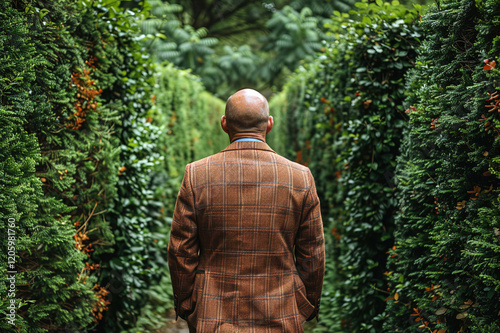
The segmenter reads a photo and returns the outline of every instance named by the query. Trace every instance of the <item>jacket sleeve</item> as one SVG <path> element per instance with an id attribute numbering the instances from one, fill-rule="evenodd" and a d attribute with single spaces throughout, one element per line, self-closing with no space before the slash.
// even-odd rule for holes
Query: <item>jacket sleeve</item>
<path id="1" fill-rule="evenodd" d="M 320 204 L 313 177 L 308 169 L 308 176 L 309 188 L 305 198 L 301 220 L 295 242 L 295 255 L 297 271 L 306 288 L 307 299 L 316 308 L 307 320 L 312 320 L 315 316 L 318 321 L 320 301 L 325 269 L 325 253 L 323 224 L 321 215 Z"/>
<path id="2" fill-rule="evenodd" d="M 192 312 L 191 296 L 193 292 L 195 276 L 195 272 L 199 261 L 199 254 L 198 256 L 199 244 L 197 230 L 195 205 L 191 182 L 191 164 L 187 164 L 184 176 L 175 206 L 168 248 L 168 262 L 174 295 L 174 303 L 176 315 L 176 321 L 178 316 L 184 319 Z"/>

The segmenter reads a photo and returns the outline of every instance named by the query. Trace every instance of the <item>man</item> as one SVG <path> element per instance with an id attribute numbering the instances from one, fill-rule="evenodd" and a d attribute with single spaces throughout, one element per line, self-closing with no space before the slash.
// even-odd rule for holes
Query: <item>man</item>
<path id="1" fill-rule="evenodd" d="M 319 305 L 324 273 L 324 236 L 319 202 L 313 177 L 308 168 L 279 156 L 265 142 L 266 135 L 273 127 L 273 118 L 269 116 L 268 101 L 259 93 L 249 88 L 237 92 L 228 99 L 221 125 L 230 138 L 230 145 L 219 153 L 187 165 L 175 208 L 168 250 L 168 259 L 173 289 L 176 314 L 187 321 L 191 332 L 303 332 L 302 322 L 318 317 Z"/>

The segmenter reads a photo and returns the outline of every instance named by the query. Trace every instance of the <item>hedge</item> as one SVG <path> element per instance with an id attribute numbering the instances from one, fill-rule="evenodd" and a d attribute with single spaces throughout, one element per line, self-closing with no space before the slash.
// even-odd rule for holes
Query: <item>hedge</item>
<path id="1" fill-rule="evenodd" d="M 358 3 L 358 14 L 370 14 L 363 17 L 350 13 L 359 21 L 353 22 L 345 15 L 331 28 L 340 33 L 333 45 L 326 45 L 324 53 L 293 76 L 283 93 L 272 101 L 271 107 L 284 122 L 273 139 L 279 149 L 287 153 L 280 140 L 294 143 L 295 152 L 288 156 L 310 166 L 318 182 L 324 217 L 329 219 L 328 263 L 322 303 L 322 319 L 314 331 L 431 332 L 495 332 L 500 330 L 500 301 L 499 160 L 499 70 L 495 68 L 500 44 L 500 1 L 464 1 L 451 0 L 439 2 L 415 24 L 416 12 L 392 9 L 388 3 Z M 389 13 L 407 20 L 391 19 Z"/>
<path id="2" fill-rule="evenodd" d="M 327 271 L 318 332 L 453 332 L 494 332 L 500 330 L 500 243 L 499 70 L 495 67 L 500 46 L 500 0 L 448 0 L 439 2 L 421 18 L 419 5 L 410 11 L 398 3 L 362 2 L 349 14 L 337 13 L 329 27 L 336 40 L 326 45 L 315 61 L 296 71 L 282 93 L 270 101 L 276 125 L 268 138 L 274 150 L 312 168 L 321 200 L 327 239 Z M 8 264 L 8 248 L 15 238 L 16 266 L 1 266 L 0 275 L 7 282 L 8 270 L 16 270 L 16 327 L 3 320 L 0 325 L 1 332 L 110 331 L 136 332 L 159 329 L 167 320 L 172 301 L 166 254 L 172 212 L 185 164 L 223 149 L 228 142 L 218 123 L 225 104 L 205 91 L 197 77 L 149 57 L 138 36 L 140 19 L 148 16 L 148 6 L 140 1 L 98 0 L 21 2 L 8 0 L 0 3 L 0 205 L 2 251 L 0 260 Z M 10 284 L 0 284 L 0 303 L 5 317 L 11 299 Z"/>
<path id="3" fill-rule="evenodd" d="M 0 207 L 2 246 L 1 260 L 7 263 L 8 219 L 16 220 L 16 327 L 3 320 L 0 324 L 0 330 L 39 332 L 55 331 L 82 332 L 93 329 L 111 331 L 136 331 L 157 327 L 166 321 L 166 309 L 171 306 L 168 288 L 161 279 L 167 276 L 165 259 L 169 219 L 173 204 L 173 195 L 179 187 L 182 170 L 175 170 L 193 158 L 205 156 L 220 149 L 207 119 L 215 120 L 214 112 L 220 113 L 222 102 L 204 92 L 199 81 L 182 87 L 191 99 L 173 101 L 170 92 L 155 87 L 154 71 L 167 71 L 174 83 L 176 75 L 181 82 L 188 74 L 154 63 L 138 39 L 139 29 L 130 9 L 138 16 L 147 14 L 140 3 L 103 0 L 84 0 L 78 1 L 49 0 L 35 2 L 4 1 L 0 6 L 1 46 L 0 73 L 0 158 Z M 200 142 L 183 148 L 187 153 L 175 162 L 166 159 L 165 149 L 175 152 L 175 135 L 166 131 L 160 117 L 168 117 L 173 109 L 191 119 L 195 127 L 204 120 L 205 132 L 179 134 L 177 141 Z M 0 288 L 0 300 L 4 314 L 11 298 L 5 283 Z M 170 182 L 159 189 L 158 180 L 166 166 L 169 170 Z M 6 281 L 8 268 L 4 265 L 1 269 L 1 278 Z M 179 94 L 179 89 L 172 84 L 164 87 Z M 161 101 L 170 101 L 160 108 L 153 105 Z"/>
<path id="4" fill-rule="evenodd" d="M 2 65 L 2 81 L 15 89 L 2 89 L 2 118 L 12 120 L 2 124 L 2 144 L 17 139 L 16 134 L 25 132 L 31 143 L 30 150 L 2 150 L 7 160 L 24 160 L 30 165 L 16 183 L 7 183 L 4 191 L 26 190 L 13 197 L 4 199 L 0 207 L 11 206 L 12 210 L 3 212 L 3 221 L 12 216 L 18 221 L 16 227 L 16 279 L 18 304 L 16 326 L 25 331 L 36 332 L 54 331 L 61 328 L 79 328 L 91 325 L 101 312 L 99 307 L 103 291 L 97 283 L 97 276 L 88 274 L 92 265 L 84 265 L 91 252 L 91 243 L 100 237 L 102 244 L 111 241 L 107 236 L 109 232 L 102 218 L 88 219 L 93 205 L 100 213 L 108 198 L 97 194 L 114 192 L 113 176 L 103 183 L 95 171 L 106 170 L 116 164 L 116 154 L 110 154 L 111 138 L 108 134 L 110 124 L 100 120 L 111 117 L 109 109 L 93 106 L 100 92 L 93 81 L 93 52 L 82 43 L 93 38 L 77 30 L 83 21 L 74 3 L 69 6 L 63 1 L 46 2 L 43 8 L 7 1 L 2 4 L 3 41 L 2 50 L 10 51 Z M 1 331 L 14 331 L 15 327 L 2 320 Z M 77 230 L 87 219 L 85 226 L 91 231 Z M 2 302 L 7 302 L 6 293 L 2 290 Z M 6 267 L 2 265 L 2 277 L 6 277 Z M 6 224 L 2 223 L 2 234 L 6 234 Z M 13 170 L 8 168 L 4 171 L 12 174 Z"/>
<path id="5" fill-rule="evenodd" d="M 278 129 L 278 137 L 272 139 L 293 143 L 295 152 L 290 157 L 310 167 L 318 185 L 318 191 L 321 199 L 327 239 L 327 266 L 321 308 L 321 319 L 315 330 L 319 332 L 355 332 L 359 331 L 380 332 L 385 319 L 384 312 L 388 295 L 386 272 L 387 251 L 393 246 L 394 217 L 397 207 L 394 179 L 395 164 L 406 116 L 402 104 L 405 98 L 404 75 L 413 64 L 420 38 L 417 25 L 418 17 L 417 10 L 409 10 L 395 2 L 370 4 L 363 2 L 356 4 L 358 10 L 349 14 L 335 13 L 334 23 L 329 26 L 336 42 L 324 46 L 324 52 L 318 55 L 315 62 L 298 71 L 286 86 L 282 97 L 272 100 L 270 107 L 285 118 L 286 126 Z"/>
<path id="6" fill-rule="evenodd" d="M 416 67 L 408 78 L 408 96 L 407 111 L 410 121 L 403 140 L 397 170 L 400 213 L 396 221 L 396 243 L 391 255 L 389 274 L 393 300 L 389 301 L 387 331 L 419 332 L 423 329 L 433 332 L 500 332 L 500 293 L 499 170 L 499 110 L 498 106 L 499 72 L 494 66 L 500 51 L 500 1 L 442 1 L 424 16 L 422 25 L 427 39 L 420 48 Z"/>

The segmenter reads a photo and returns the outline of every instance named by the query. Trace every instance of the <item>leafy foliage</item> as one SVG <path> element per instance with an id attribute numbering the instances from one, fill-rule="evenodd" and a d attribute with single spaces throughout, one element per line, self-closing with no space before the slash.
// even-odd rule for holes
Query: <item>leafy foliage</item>
<path id="1" fill-rule="evenodd" d="M 258 57 L 252 50 L 249 45 L 243 45 L 237 48 L 225 45 L 218 56 L 210 58 L 209 61 L 215 64 L 202 67 L 200 75 L 203 77 L 203 84 L 209 87 L 218 87 L 217 91 L 232 91 L 234 86 L 241 87 L 246 87 L 256 85 L 258 79 L 255 74 L 259 69 L 259 61 Z"/>
<path id="2" fill-rule="evenodd" d="M 227 138 L 220 128 L 218 116 L 224 113 L 224 103 L 205 91 L 196 77 L 178 69 L 173 68 L 172 64 L 157 67 L 154 77 L 156 83 L 153 92 L 153 106 L 148 113 L 148 121 L 156 125 L 161 129 L 162 135 L 156 139 L 155 150 L 162 158 L 160 164 L 152 171 L 150 184 L 156 204 L 150 207 L 149 214 L 156 222 L 153 235 L 161 252 L 155 254 L 159 264 L 159 282 L 146 290 L 148 301 L 142 308 L 140 316 L 137 317 L 136 328 L 129 331 L 141 331 L 145 329 L 151 330 L 161 328 L 167 321 L 166 315 L 173 311 L 173 294 L 167 262 L 165 261 L 171 222 L 175 203 L 182 179 L 186 164 L 214 153 L 222 149 Z"/>
<path id="3" fill-rule="evenodd" d="M 295 11 L 292 7 L 286 6 L 280 11 L 276 11 L 266 25 L 270 32 L 264 39 L 262 51 L 267 51 L 271 53 L 271 60 L 262 69 L 260 76 L 267 80 L 273 81 L 280 72 L 284 66 L 293 71 L 300 61 L 320 50 L 321 46 L 321 41 L 328 38 L 316 28 L 318 24 L 318 19 L 312 16 L 312 11 L 307 7 L 303 8 L 300 12 Z"/>
<path id="4" fill-rule="evenodd" d="M 498 332 L 500 239 L 499 70 L 495 67 L 500 49 L 500 0 L 444 0 L 421 19 L 426 37 L 415 64 L 415 48 L 420 44 L 419 7 L 411 11 L 397 2 L 367 1 L 355 4 L 358 9 L 344 14 L 351 1 L 310 1 L 305 9 L 302 1 L 226 2 L 225 14 L 238 13 L 226 22 L 216 15 L 216 1 L 205 1 L 212 10 L 207 24 L 196 12 L 195 1 L 179 1 L 179 5 L 156 1 L 84 0 L 6 1 L 0 3 L 0 209 L 1 221 L 16 220 L 16 328 L 2 321 L 0 331 L 110 331 L 139 332 L 160 328 L 173 304 L 165 253 L 173 209 L 185 164 L 221 150 L 227 140 L 218 123 L 225 104 L 204 90 L 202 83 L 219 92 L 264 82 L 295 68 L 300 60 L 320 49 L 314 60 L 297 69 L 282 93 L 270 102 L 276 125 L 268 137 L 272 148 L 310 167 L 315 176 L 326 226 L 328 260 L 320 322 L 314 330 L 344 332 L 363 331 Z M 221 44 L 223 31 L 240 24 L 245 44 Z M 321 25 L 328 21 L 320 3 L 330 10 L 339 10 L 328 25 L 331 40 L 321 46 Z M 263 28 L 267 21 L 268 36 L 259 41 L 256 34 L 249 39 L 245 29 Z M 7 284 L 0 285 L 0 305 L 10 302 Z M 173 63 L 157 63 L 145 53 L 150 46 L 158 57 Z M 7 223 L 1 225 L 3 249 L 8 247 Z M 191 68 L 201 79 L 174 66 Z M 6 281 L 7 267 L 3 266 L 0 275 Z M 6 250 L 0 256 L 8 262 Z"/>
<path id="5" fill-rule="evenodd" d="M 500 1 L 459 1 L 451 0 L 440 3 L 422 19 L 427 38 L 420 49 L 417 65 L 408 78 L 410 124 L 402 144 L 402 154 L 398 161 L 398 173 L 401 212 L 396 223 L 396 247 L 392 253 L 390 274 L 392 291 L 398 294 L 398 299 L 390 302 L 388 310 L 391 314 L 386 329 L 417 333 L 422 327 L 434 332 L 497 332 L 499 325 L 499 253 L 498 151 L 498 70 L 493 67 L 498 53 Z"/>
<path id="6" fill-rule="evenodd" d="M 211 37 L 207 37 L 208 30 L 204 26 L 196 29 L 189 25 L 183 25 L 181 21 L 177 20 L 175 14 L 182 11 L 182 7 L 178 5 L 171 5 L 160 0 L 150 0 L 152 18 L 142 21 L 142 31 L 152 39 L 147 42 L 148 50 L 154 53 L 161 60 L 166 60 L 175 64 L 181 68 L 196 68 L 200 63 L 204 63 L 209 55 L 214 53 L 213 47 L 218 43 L 218 39 Z"/>
<path id="7" fill-rule="evenodd" d="M 199 75 L 208 90 L 222 96 L 226 96 L 238 89 L 250 86 L 262 86 L 281 85 L 285 74 L 295 69 L 301 61 L 321 48 L 321 39 L 329 39 L 323 32 L 323 26 L 327 18 L 320 16 L 307 7 L 302 6 L 300 1 L 291 1 L 291 6 L 286 5 L 287 1 L 277 3 L 249 1 L 228 2 L 224 1 L 178 1 L 172 4 L 159 0 L 150 0 L 152 16 L 142 22 L 142 30 L 149 38 L 145 45 L 161 61 L 167 60 L 184 69 L 191 68 L 195 74 Z M 351 2 L 323 1 L 330 8 L 348 9 Z M 321 1 L 312 1 L 315 10 L 319 10 Z"/>
<path id="8" fill-rule="evenodd" d="M 352 9 L 356 1 L 350 0 L 314 0 L 310 1 L 298 0 L 292 0 L 288 5 L 296 10 L 300 10 L 305 7 L 309 7 L 312 11 L 314 16 L 320 18 L 325 18 L 329 19 L 334 11 L 347 12 Z"/>
<path id="9" fill-rule="evenodd" d="M 244 35 L 251 31 L 262 31 L 262 29 L 273 13 L 280 11 L 288 5 L 296 11 L 300 11 L 307 6 L 313 11 L 314 16 L 328 19 L 334 10 L 344 11 L 346 12 L 351 9 L 355 1 L 351 0 L 314 0 L 310 1 L 296 0 L 261 1 L 253 0 L 231 0 L 173 0 L 170 2 L 181 5 L 184 9 L 183 13 L 178 13 L 178 19 L 192 25 L 196 28 L 204 27 L 210 30 L 210 35 L 217 38 L 234 38 L 238 35 Z M 244 38 L 241 42 L 245 43 Z"/>
<path id="10" fill-rule="evenodd" d="M 63 328 L 76 329 L 92 325 L 100 314 L 99 308 L 103 291 L 97 283 L 97 277 L 89 275 L 90 267 L 83 262 L 92 251 L 89 246 L 102 231 L 101 241 L 106 241 L 106 227 L 99 218 L 91 221 L 89 231 L 75 230 L 74 223 L 87 218 L 90 211 L 88 198 L 94 196 L 94 209 L 106 202 L 106 197 L 96 195 L 100 193 L 113 192 L 112 176 L 108 184 L 92 172 L 106 169 L 105 164 L 113 164 L 114 155 L 109 153 L 110 143 L 106 125 L 94 110 L 96 91 L 89 77 L 93 71 L 89 49 L 79 41 L 88 38 L 76 32 L 82 19 L 77 13 L 75 5 L 68 5 L 61 1 L 49 2 L 42 8 L 9 1 L 2 3 L 3 59 L 2 82 L 6 83 L 2 92 L 2 124 L 3 161 L 7 162 L 5 171 L 16 180 L 6 184 L 5 193 L 16 194 L 2 198 L 3 219 L 16 218 L 16 278 L 18 303 L 16 327 L 2 321 L 2 331 L 17 331 L 17 327 L 23 331 L 38 332 L 55 331 Z M 84 79 L 72 82 L 72 71 L 75 77 L 83 75 Z M 7 296 L 2 288 L 2 300 L 8 300 Z M 102 117 L 110 117 L 103 107 Z M 74 130 L 85 127 L 85 134 Z"/>
<path id="11" fill-rule="evenodd" d="M 418 18 L 417 12 L 398 4 L 361 2 L 356 4 L 358 11 L 347 14 L 336 13 L 337 17 L 329 26 L 336 41 L 326 46 L 323 54 L 319 54 L 315 62 L 300 70 L 285 89 L 287 108 L 287 127 L 285 141 L 294 142 L 296 160 L 309 166 L 315 176 L 322 201 L 324 219 L 328 220 L 326 232 L 329 236 L 327 248 L 328 261 L 322 303 L 322 318 L 316 331 L 361 331 L 379 332 L 382 326 L 386 295 L 386 253 L 393 243 L 394 215 L 397 209 L 393 175 L 405 118 L 402 105 L 405 95 L 403 78 L 407 70 L 412 67 L 420 35 L 415 24 Z"/>

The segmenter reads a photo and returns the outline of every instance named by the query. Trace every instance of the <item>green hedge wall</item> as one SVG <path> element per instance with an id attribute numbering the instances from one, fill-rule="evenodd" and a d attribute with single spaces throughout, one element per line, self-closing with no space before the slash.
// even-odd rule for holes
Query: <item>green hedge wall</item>
<path id="1" fill-rule="evenodd" d="M 0 210 L 2 241 L 1 260 L 7 264 L 8 220 L 15 219 L 16 255 L 16 327 L 2 319 L 1 332 L 85 332 L 94 328 L 101 331 L 139 331 L 156 328 L 165 322 L 171 302 L 165 262 L 169 220 L 185 163 L 219 150 L 222 137 L 214 136 L 212 122 L 220 112 L 223 102 L 207 94 L 194 77 L 165 65 L 156 65 L 137 38 L 139 31 L 135 16 L 147 16 L 140 1 L 83 0 L 79 1 L 47 0 L 33 2 L 3 1 L 0 5 L 0 159 Z M 168 133 L 164 121 L 173 111 L 192 120 L 192 126 L 205 130 L 198 132 Z M 4 315 L 11 298 L 9 284 L 0 284 L 0 301 Z M 168 72 L 170 84 L 155 87 L 154 71 Z M 184 154 L 174 162 L 165 151 L 177 156 L 175 142 L 194 142 L 182 147 Z M 1 265 L 2 281 L 7 281 L 7 266 Z M 160 176 L 167 167 L 169 182 L 163 183 Z"/>
<path id="2" fill-rule="evenodd" d="M 174 206 L 186 164 L 192 161 L 200 159 L 225 148 L 229 143 L 228 135 L 220 127 L 220 117 L 225 113 L 225 103 L 204 90 L 199 78 L 185 71 L 180 71 L 174 68 L 172 64 L 165 63 L 157 68 L 155 75 L 155 103 L 149 114 L 153 124 L 159 126 L 164 134 L 157 142 L 163 160 L 155 173 L 154 179 L 156 183 L 156 195 L 164 199 L 164 215 L 170 222 L 173 215 Z"/>
<path id="3" fill-rule="evenodd" d="M 417 65 L 408 78 L 408 114 L 410 121 L 403 140 L 401 156 L 398 160 L 399 204 L 401 212 L 396 223 L 396 248 L 391 252 L 390 269 L 391 289 L 394 299 L 389 302 L 387 331 L 419 332 L 423 329 L 434 332 L 500 332 L 500 263 L 499 156 L 499 70 L 492 68 L 500 53 L 500 1 L 461 1 L 451 0 L 442 2 L 424 16 L 422 25 L 426 35 L 426 40 L 419 51 Z"/>
<path id="4" fill-rule="evenodd" d="M 6 228 L 5 218 L 12 217 L 17 219 L 16 278 L 18 306 L 16 324 L 22 331 L 36 332 L 55 331 L 63 328 L 76 329 L 92 325 L 101 312 L 97 306 L 103 298 L 97 275 L 90 275 L 85 263 L 90 264 L 91 244 L 98 239 L 103 243 L 110 243 L 109 231 L 101 217 L 89 219 L 91 209 L 100 212 L 108 202 L 108 196 L 115 191 L 113 182 L 116 177 L 113 172 L 106 183 L 100 176 L 116 164 L 116 154 L 111 153 L 112 139 L 109 134 L 111 123 L 102 119 L 112 119 L 109 108 L 94 106 L 100 91 L 94 81 L 93 54 L 90 45 L 95 39 L 78 30 L 82 24 L 82 16 L 74 3 L 68 4 L 64 1 L 45 1 L 42 6 L 25 3 L 6 1 L 3 5 L 2 51 L 10 52 L 3 59 L 2 82 L 11 86 L 2 90 L 2 119 L 16 120 L 2 124 L 2 143 L 17 141 L 16 135 L 25 132 L 32 145 L 30 149 L 7 151 L 6 159 L 23 159 L 31 167 L 24 169 L 23 177 L 17 177 L 18 184 L 11 183 L 6 186 L 6 192 L 25 189 L 13 198 L 5 198 L 0 207 L 23 207 L 3 212 L 2 228 Z M 1 331 L 16 331 L 15 327 L 2 320 Z M 2 302 L 8 302 L 6 292 L 2 290 Z M 2 266 L 2 278 L 6 273 L 5 266 Z M 90 230 L 80 229 L 79 223 Z M 96 253 L 102 249 L 96 245 Z"/>
<path id="5" fill-rule="evenodd" d="M 278 129 L 272 144 L 279 140 L 294 143 L 295 153 L 288 156 L 310 167 L 318 184 L 327 234 L 327 269 L 322 300 L 321 319 L 315 330 L 321 332 L 355 332 L 359 331 L 380 332 L 384 319 L 387 293 L 386 264 L 387 252 L 393 245 L 394 216 L 397 208 L 393 175 L 396 166 L 395 162 L 406 118 L 402 104 L 405 97 L 404 74 L 412 67 L 420 37 L 416 23 L 419 17 L 416 10 L 409 10 L 395 2 L 370 4 L 365 2 L 356 4 L 358 11 L 347 14 L 337 13 L 330 28 L 335 37 L 335 42 L 325 46 L 323 53 L 318 55 L 316 61 L 298 72 L 286 86 L 282 96 L 272 100 L 271 107 L 287 125 Z"/>
<path id="6" fill-rule="evenodd" d="M 319 185 L 324 217 L 328 218 L 328 256 L 321 320 L 315 331 L 428 332 L 495 332 L 500 330 L 500 301 L 499 160 L 499 70 L 495 68 L 500 46 L 500 1 L 464 1 L 451 0 L 439 2 L 419 20 L 419 28 L 412 24 L 419 15 L 379 1 L 374 4 L 358 3 L 358 15 L 350 13 L 355 22 L 344 15 L 332 28 L 338 40 L 325 48 L 324 53 L 293 76 L 283 92 L 271 101 L 272 110 L 282 122 L 271 141 L 279 151 L 311 167 Z M 425 36 L 414 62 L 420 32 Z M 291 152 L 280 140 L 294 143 Z"/>

